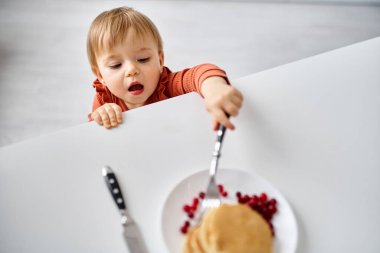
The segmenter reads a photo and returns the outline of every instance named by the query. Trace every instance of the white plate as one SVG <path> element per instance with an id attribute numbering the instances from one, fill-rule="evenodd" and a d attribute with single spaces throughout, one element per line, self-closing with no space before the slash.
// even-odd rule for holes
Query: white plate
<path id="1" fill-rule="evenodd" d="M 246 194 L 259 194 L 263 192 L 267 193 L 269 197 L 277 199 L 278 212 L 274 216 L 272 221 L 275 228 L 274 253 L 293 253 L 296 251 L 298 236 L 298 231 L 295 216 L 289 204 L 280 192 L 268 182 L 259 176 L 253 173 L 239 170 L 223 169 L 219 169 L 217 179 L 218 183 L 223 184 L 226 190 L 229 194 L 228 202 L 236 199 L 235 194 L 238 190 Z M 182 252 L 182 247 L 184 236 L 180 232 L 180 228 L 187 218 L 186 214 L 182 210 L 183 205 L 191 202 L 193 198 L 197 196 L 200 191 L 204 191 L 208 180 L 208 170 L 204 170 L 191 175 L 181 181 L 170 193 L 164 205 L 162 215 L 162 227 L 163 235 L 168 251 L 172 253 L 177 253 Z"/>

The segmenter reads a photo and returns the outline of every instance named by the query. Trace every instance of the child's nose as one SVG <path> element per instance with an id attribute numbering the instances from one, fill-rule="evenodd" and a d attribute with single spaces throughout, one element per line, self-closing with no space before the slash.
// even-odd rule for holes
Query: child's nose
<path id="1" fill-rule="evenodd" d="M 134 76 L 138 74 L 138 70 L 136 66 L 134 65 L 136 64 L 130 63 L 127 67 L 126 71 L 125 72 L 125 76 L 127 77 Z"/>

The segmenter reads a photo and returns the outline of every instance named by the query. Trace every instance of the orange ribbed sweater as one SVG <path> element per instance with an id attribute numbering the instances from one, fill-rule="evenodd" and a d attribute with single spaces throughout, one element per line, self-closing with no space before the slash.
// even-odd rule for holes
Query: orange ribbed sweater
<path id="1" fill-rule="evenodd" d="M 201 94 L 201 86 L 204 80 L 212 76 L 219 76 L 224 77 L 227 81 L 229 83 L 226 73 L 217 66 L 210 64 L 203 64 L 177 72 L 171 72 L 169 68 L 164 67 L 159 82 L 155 91 L 147 100 L 144 105 L 153 103 L 184 94 L 195 91 Z M 93 86 L 96 90 L 96 92 L 93 103 L 92 111 L 95 111 L 99 107 L 106 103 L 115 103 L 121 107 L 122 111 L 126 111 L 129 110 L 124 101 L 111 93 L 108 88 L 97 80 L 94 80 Z M 91 112 L 88 116 L 89 120 L 92 120 L 90 119 Z"/>

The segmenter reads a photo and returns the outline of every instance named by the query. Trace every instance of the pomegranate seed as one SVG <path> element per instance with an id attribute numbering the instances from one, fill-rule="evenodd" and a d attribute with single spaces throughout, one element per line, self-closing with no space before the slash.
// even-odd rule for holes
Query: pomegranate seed
<path id="1" fill-rule="evenodd" d="M 250 199 L 251 198 L 247 195 L 244 195 L 242 198 L 242 203 L 247 203 Z"/>
<path id="2" fill-rule="evenodd" d="M 249 205 L 251 209 L 256 210 L 257 206 L 257 205 L 251 202 L 249 202 L 248 205 Z"/>
<path id="3" fill-rule="evenodd" d="M 204 192 L 200 192 L 199 194 L 199 198 L 204 199 L 205 195 L 205 193 Z"/>
<path id="4" fill-rule="evenodd" d="M 238 199 L 241 198 L 242 195 L 241 192 L 237 191 L 239 192 L 236 192 L 236 196 Z"/>
<path id="5" fill-rule="evenodd" d="M 278 205 L 277 204 L 277 203 L 276 199 L 273 198 L 269 200 L 269 203 L 274 206 Z"/>
<path id="6" fill-rule="evenodd" d="M 223 192 L 222 195 L 223 197 L 227 197 L 228 195 L 228 193 L 227 192 Z"/>
<path id="7" fill-rule="evenodd" d="M 192 219 L 194 218 L 194 213 L 190 212 L 189 211 L 188 216 L 191 220 Z"/>
<path id="8" fill-rule="evenodd" d="M 257 204 L 257 202 L 253 199 L 251 199 L 246 203 L 250 206 L 256 206 Z"/>
<path id="9" fill-rule="evenodd" d="M 266 206 L 266 202 L 264 202 L 261 200 L 258 201 L 258 206 L 262 209 L 264 209 Z"/>
<path id="10" fill-rule="evenodd" d="M 268 208 L 268 212 L 272 214 L 274 214 L 278 211 L 277 210 L 276 206 L 270 205 Z"/>
<path id="11" fill-rule="evenodd" d="M 189 221 L 185 221 L 184 225 L 185 227 L 189 227 L 190 226 L 190 222 Z"/>
<path id="12" fill-rule="evenodd" d="M 261 201 L 266 202 L 267 199 L 267 195 L 265 193 L 261 193 L 259 197 Z"/>
<path id="13" fill-rule="evenodd" d="M 193 205 L 198 205 L 199 201 L 199 199 L 197 198 L 193 198 Z"/>
<path id="14" fill-rule="evenodd" d="M 254 208 L 254 210 L 261 214 L 262 216 L 262 209 L 259 205 L 255 205 Z"/>
<path id="15" fill-rule="evenodd" d="M 186 234 L 188 231 L 188 227 L 184 226 L 183 227 L 182 226 L 180 230 L 182 234 Z"/>
<path id="16" fill-rule="evenodd" d="M 218 184 L 218 189 L 221 194 L 224 190 L 224 188 L 222 184 Z"/>
<path id="17" fill-rule="evenodd" d="M 191 206 L 187 205 L 185 205 L 184 204 L 183 209 L 186 213 L 189 213 L 191 210 L 192 209 Z"/>

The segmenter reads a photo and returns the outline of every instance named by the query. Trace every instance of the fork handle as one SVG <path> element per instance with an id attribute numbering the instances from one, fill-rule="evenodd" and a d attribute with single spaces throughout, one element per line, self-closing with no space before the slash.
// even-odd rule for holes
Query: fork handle
<path id="1" fill-rule="evenodd" d="M 218 166 L 219 157 L 221 156 L 221 152 L 222 142 L 224 138 L 226 130 L 226 127 L 221 124 L 219 124 L 219 128 L 217 132 L 217 140 L 215 144 L 215 148 L 213 154 L 213 158 L 211 162 L 210 171 L 210 176 L 215 176 Z"/>
<path id="2" fill-rule="evenodd" d="M 226 127 L 221 124 L 219 124 L 219 127 L 217 133 L 217 140 L 215 144 L 215 148 L 214 150 L 213 157 L 215 157 L 219 158 L 221 154 L 220 153 L 222 147 L 222 143 L 225 135 L 226 129 Z"/>
<path id="3" fill-rule="evenodd" d="M 219 127 L 217 133 L 217 142 L 223 143 L 222 142 L 226 131 L 226 127 L 224 125 L 220 124 L 219 123 Z"/>

